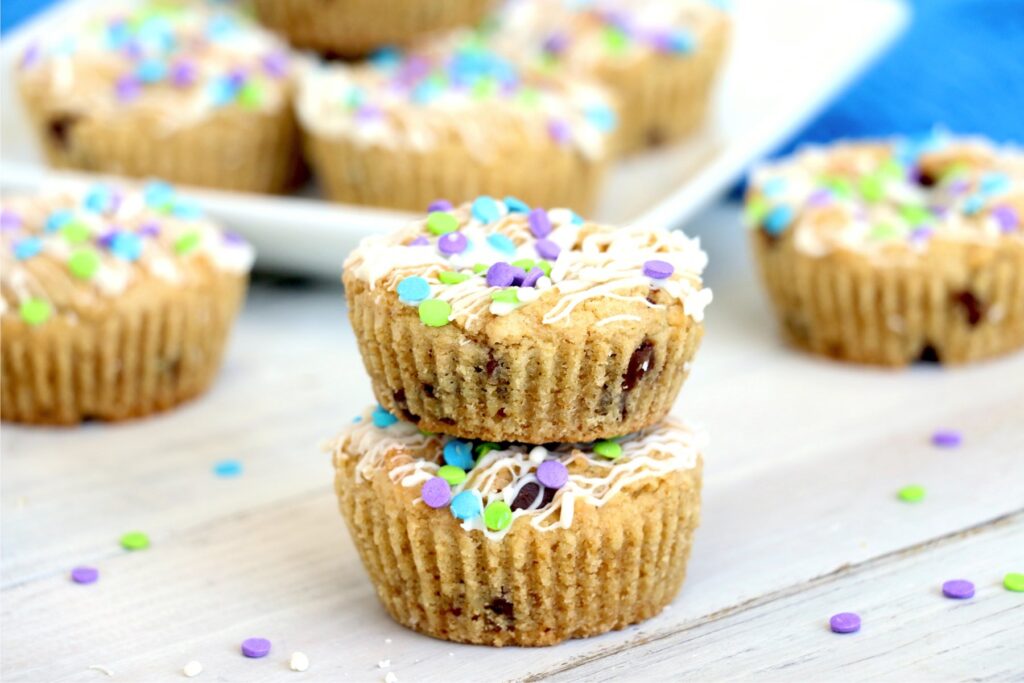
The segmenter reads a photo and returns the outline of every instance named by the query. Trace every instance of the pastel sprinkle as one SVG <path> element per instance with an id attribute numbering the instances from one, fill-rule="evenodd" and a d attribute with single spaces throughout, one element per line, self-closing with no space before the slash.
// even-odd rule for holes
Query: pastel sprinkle
<path id="1" fill-rule="evenodd" d="M 917 485 L 910 485 L 900 489 L 897 494 L 900 500 L 910 503 L 914 503 L 921 502 L 925 497 L 925 490 L 923 486 Z"/>
<path id="2" fill-rule="evenodd" d="M 468 442 L 457 439 L 452 439 L 447 442 L 443 448 L 443 455 L 445 464 L 460 468 L 466 471 L 472 469 L 474 462 L 472 450 L 472 445 Z"/>
<path id="3" fill-rule="evenodd" d="M 1003 584 L 1004 588 L 1010 591 L 1017 592 L 1024 592 L 1024 573 L 1018 573 L 1012 572 L 1006 574 L 1004 577 Z"/>
<path id="4" fill-rule="evenodd" d="M 62 237 L 69 242 L 75 244 L 80 244 L 89 240 L 91 233 L 89 227 L 82 222 L 76 219 L 71 218 L 60 225 L 59 230 Z"/>
<path id="5" fill-rule="evenodd" d="M 662 260 L 648 260 L 643 265 L 643 271 L 644 275 L 650 278 L 659 280 L 668 279 L 674 272 L 674 266 L 669 262 Z"/>
<path id="6" fill-rule="evenodd" d="M 932 438 L 932 443 L 936 446 L 942 448 L 953 448 L 962 444 L 962 436 L 960 432 L 952 430 L 940 430 L 933 433 Z"/>
<path id="7" fill-rule="evenodd" d="M 861 619 L 856 613 L 848 612 L 835 614 L 831 617 L 829 622 L 831 630 L 835 633 L 840 634 L 845 634 L 854 633 L 860 630 L 861 626 Z"/>
<path id="8" fill-rule="evenodd" d="M 223 478 L 233 478 L 241 475 L 243 470 L 243 466 L 241 461 L 232 459 L 218 461 L 213 467 L 213 471 L 216 476 Z"/>
<path id="9" fill-rule="evenodd" d="M 419 304 L 418 311 L 421 322 L 430 327 L 441 327 L 448 324 L 451 311 L 451 306 L 448 302 L 436 299 L 429 299 L 423 301 Z"/>
<path id="10" fill-rule="evenodd" d="M 71 579 L 76 583 L 85 585 L 95 583 L 99 577 L 99 572 L 96 568 L 88 566 L 79 566 L 71 569 Z"/>
<path id="11" fill-rule="evenodd" d="M 487 528 L 493 531 L 499 531 L 508 527 L 512 520 L 512 511 L 509 505 L 503 500 L 495 500 L 488 504 L 484 511 L 484 521 Z"/>
<path id="12" fill-rule="evenodd" d="M 452 271 L 443 271 L 438 274 L 438 278 L 441 283 L 450 285 L 454 284 L 458 284 L 467 280 L 471 277 L 469 274 Z"/>
<path id="13" fill-rule="evenodd" d="M 545 276 L 545 271 L 540 267 L 532 267 L 523 280 L 520 286 L 527 287 L 534 287 L 540 278 Z"/>
<path id="14" fill-rule="evenodd" d="M 383 429 L 388 427 L 398 422 L 398 418 L 396 417 L 381 406 L 378 405 L 374 410 L 372 414 L 372 420 L 375 427 Z"/>
<path id="15" fill-rule="evenodd" d="M 513 213 L 526 213 L 530 211 L 529 205 L 515 197 L 511 196 L 505 196 L 504 202 L 508 210 Z"/>
<path id="16" fill-rule="evenodd" d="M 77 249 L 71 253 L 68 262 L 68 267 L 72 274 L 81 279 L 88 279 L 92 277 L 98 269 L 100 264 L 100 256 L 94 249 L 87 247 Z"/>
<path id="17" fill-rule="evenodd" d="M 69 210 L 61 209 L 50 214 L 47 218 L 45 225 L 45 232 L 56 232 L 73 219 L 73 215 Z"/>
<path id="18" fill-rule="evenodd" d="M 22 219 L 20 215 L 15 212 L 5 208 L 5 209 L 0 210 L 0 229 L 5 230 L 14 230 L 20 228 L 22 225 Z"/>
<path id="19" fill-rule="evenodd" d="M 995 206 L 991 211 L 991 214 L 1003 232 L 1008 232 L 1016 228 L 1020 223 L 1020 219 L 1016 211 L 1012 206 L 1006 205 Z"/>
<path id="20" fill-rule="evenodd" d="M 496 302 L 505 303 L 519 303 L 518 295 L 514 288 L 502 289 L 504 290 L 495 291 L 491 293 L 491 299 Z"/>
<path id="21" fill-rule="evenodd" d="M 510 255 L 514 255 L 516 251 L 516 244 L 507 236 L 500 233 L 494 233 L 487 236 L 487 241 L 494 249 Z"/>
<path id="22" fill-rule="evenodd" d="M 544 259 L 551 260 L 556 260 L 561 252 L 561 247 L 550 239 L 546 238 L 540 238 L 535 243 L 535 248 L 539 256 Z"/>
<path id="23" fill-rule="evenodd" d="M 468 240 L 465 235 L 460 232 L 456 231 L 447 233 L 441 236 L 438 241 L 438 247 L 441 252 L 447 255 L 452 255 L 461 253 L 466 250 L 468 244 Z"/>
<path id="24" fill-rule="evenodd" d="M 301 672 L 308 670 L 310 663 L 309 657 L 304 652 L 297 652 L 292 653 L 289 662 L 289 667 L 292 671 Z"/>
<path id="25" fill-rule="evenodd" d="M 546 460 L 539 465 L 536 474 L 538 481 L 546 487 L 553 489 L 560 489 L 568 482 L 568 471 L 564 464 L 557 460 Z"/>
<path id="26" fill-rule="evenodd" d="M 185 676 L 189 678 L 193 678 L 201 674 L 203 670 L 202 664 L 195 660 L 187 662 L 182 671 Z"/>
<path id="27" fill-rule="evenodd" d="M 467 473 L 463 468 L 452 465 L 444 465 L 438 469 L 438 476 L 445 480 L 450 486 L 457 486 L 465 481 L 467 477 Z"/>
<path id="28" fill-rule="evenodd" d="M 572 140 L 572 134 L 569 125 L 564 121 L 557 119 L 551 119 L 548 124 L 548 131 L 549 135 L 553 141 L 559 144 L 566 144 Z"/>
<path id="29" fill-rule="evenodd" d="M 132 262 L 140 258 L 142 251 L 142 242 L 138 235 L 125 232 L 117 232 L 112 238 L 110 244 L 110 249 L 112 253 L 123 260 Z"/>
<path id="30" fill-rule="evenodd" d="M 593 449 L 594 453 L 603 457 L 610 459 L 616 459 L 622 456 L 622 448 L 620 444 L 614 441 L 608 440 L 602 440 L 594 444 Z"/>
<path id="31" fill-rule="evenodd" d="M 430 240 L 424 236 L 420 235 L 415 238 L 406 245 L 409 246 L 430 246 Z"/>
<path id="32" fill-rule="evenodd" d="M 193 250 L 199 246 L 200 240 L 200 236 L 198 232 L 192 231 L 181 236 L 175 241 L 174 246 L 175 252 L 179 254 L 185 254 Z"/>
<path id="33" fill-rule="evenodd" d="M 550 219 L 546 211 L 540 208 L 535 208 L 530 211 L 528 215 L 528 221 L 532 234 L 539 239 L 545 237 L 552 232 L 552 227 Z"/>
<path id="34" fill-rule="evenodd" d="M 121 536 L 120 544 L 125 550 L 132 551 L 142 550 L 148 548 L 150 544 L 150 540 L 146 534 L 140 531 L 130 531 Z"/>
<path id="35" fill-rule="evenodd" d="M 454 207 L 450 201 L 443 199 L 439 199 L 432 202 L 427 209 L 428 213 L 435 212 L 449 211 Z"/>
<path id="36" fill-rule="evenodd" d="M 39 238 L 33 237 L 27 237 L 14 243 L 13 249 L 16 260 L 26 260 L 39 254 L 43 248 L 43 243 Z"/>
<path id="37" fill-rule="evenodd" d="M 942 588 L 943 595 L 948 598 L 955 599 L 967 599 L 972 598 L 975 594 L 975 587 L 973 583 L 967 580 L 959 579 L 947 581 L 943 583 Z"/>
<path id="38" fill-rule="evenodd" d="M 244 656 L 248 658 L 261 658 L 267 656 L 271 649 L 271 642 L 264 638 L 253 637 L 245 639 L 241 645 L 241 651 Z"/>
<path id="39" fill-rule="evenodd" d="M 763 220 L 763 229 L 768 233 L 776 236 L 782 233 L 789 226 L 793 219 L 793 211 L 790 207 L 783 205 L 775 207 L 768 211 Z"/>
<path id="40" fill-rule="evenodd" d="M 52 316 L 52 307 L 48 301 L 38 298 L 29 298 L 22 302 L 19 307 L 19 314 L 22 320 L 26 323 L 33 326 L 41 324 L 47 321 Z"/>
<path id="41" fill-rule="evenodd" d="M 424 278 L 417 276 L 411 276 L 405 278 L 399 282 L 396 290 L 401 302 L 412 303 L 417 304 L 430 296 L 430 286 Z"/>
<path id="42" fill-rule="evenodd" d="M 474 519 L 482 513 L 482 504 L 478 493 L 470 490 L 459 492 L 451 501 L 450 506 L 453 516 L 461 520 L 465 520 Z"/>
<path id="43" fill-rule="evenodd" d="M 491 197 L 485 195 L 475 199 L 472 204 L 471 211 L 474 218 L 483 223 L 490 223 L 497 220 L 501 217 L 501 212 L 497 202 Z"/>
<path id="44" fill-rule="evenodd" d="M 444 507 L 450 502 L 451 496 L 451 489 L 449 484 L 443 477 L 433 477 L 424 483 L 421 489 L 421 496 L 425 504 L 429 507 L 436 509 Z"/>
<path id="45" fill-rule="evenodd" d="M 493 264 L 487 269 L 486 280 L 487 285 L 491 287 L 507 287 L 513 285 L 515 274 L 515 268 L 507 263 L 499 261 Z"/>
<path id="46" fill-rule="evenodd" d="M 478 458 L 482 458 L 492 451 L 499 450 L 499 444 L 492 442 L 485 442 L 478 444 L 474 447 L 474 451 Z"/>
<path id="47" fill-rule="evenodd" d="M 445 211 L 434 211 L 428 214 L 427 221 L 427 227 L 429 231 L 435 235 L 441 235 L 455 231 L 458 227 L 458 222 L 454 215 Z"/>

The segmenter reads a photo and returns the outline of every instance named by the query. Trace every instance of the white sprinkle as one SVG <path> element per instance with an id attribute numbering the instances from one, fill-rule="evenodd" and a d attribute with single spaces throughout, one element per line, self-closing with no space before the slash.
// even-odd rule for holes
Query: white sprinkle
<path id="1" fill-rule="evenodd" d="M 307 670 L 310 664 L 308 656 L 301 652 L 294 652 L 291 656 L 289 664 L 292 671 L 303 672 Z"/>
<path id="2" fill-rule="evenodd" d="M 388 672 L 384 678 L 385 683 L 397 683 L 398 677 L 392 672 Z"/>
<path id="3" fill-rule="evenodd" d="M 392 643 L 392 639 L 390 638 L 386 638 L 384 642 L 387 644 L 388 644 Z"/>
<path id="4" fill-rule="evenodd" d="M 542 446 L 536 446 L 529 452 L 529 459 L 531 463 L 538 464 L 544 461 L 548 454 L 548 450 Z"/>
<path id="5" fill-rule="evenodd" d="M 101 665 L 91 665 L 87 668 L 90 670 L 95 670 L 101 672 L 109 677 L 113 677 L 114 675 L 113 671 L 106 667 Z"/>
<path id="6" fill-rule="evenodd" d="M 385 660 L 381 660 L 377 663 L 378 668 L 382 669 L 389 668 L 391 665 L 391 660 L 389 659 L 383 659 Z"/>
<path id="7" fill-rule="evenodd" d="M 535 285 L 536 290 L 545 290 L 552 287 L 553 284 L 551 278 L 547 276 L 540 277 Z"/>
<path id="8" fill-rule="evenodd" d="M 540 295 L 539 291 L 530 287 L 519 287 L 517 290 L 517 298 L 522 303 L 529 303 L 538 299 Z"/>
<path id="9" fill-rule="evenodd" d="M 198 676 L 203 670 L 203 665 L 199 662 L 194 660 L 189 662 L 183 667 L 183 672 L 186 677 L 191 678 Z"/>
<path id="10" fill-rule="evenodd" d="M 454 657 L 455 655 L 455 653 L 454 652 L 450 652 L 447 654 L 451 657 Z"/>

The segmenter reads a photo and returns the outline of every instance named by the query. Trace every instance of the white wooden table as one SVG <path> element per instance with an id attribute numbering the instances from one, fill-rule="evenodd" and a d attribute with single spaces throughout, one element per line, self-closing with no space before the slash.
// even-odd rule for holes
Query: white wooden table
<path id="1" fill-rule="evenodd" d="M 752 274 L 734 208 L 718 207 L 692 224 L 713 256 L 709 279 L 716 292 L 706 341 L 676 410 L 710 430 L 703 520 L 682 594 L 661 616 L 625 631 L 544 649 L 489 649 L 431 640 L 395 625 L 379 606 L 335 507 L 329 460 L 317 447 L 372 398 L 345 317 L 339 285 L 257 285 L 240 322 L 220 380 L 209 395 L 167 415 L 117 426 L 91 424 L 70 431 L 5 427 L 2 431 L 2 675 L 4 681 L 106 681 L 105 667 L 117 681 L 181 680 L 184 663 L 197 659 L 205 668 L 198 681 L 382 680 L 389 670 L 401 681 L 540 680 L 894 679 L 1024 680 L 1024 596 L 1001 587 L 1005 572 L 1024 572 L 1024 354 L 955 371 L 923 366 L 897 373 L 842 365 L 801 355 L 782 346 Z M 828 631 L 828 617 L 843 610 L 860 613 L 862 632 L 841 637 Z M 951 577 L 972 579 L 978 594 L 967 602 L 942 598 L 940 584 Z M 265 660 L 244 659 L 238 645 L 252 635 L 270 638 L 274 649 Z M 128 554 L 117 545 L 123 531 L 144 530 L 153 539 L 150 549 Z M 942 427 L 963 432 L 963 446 L 941 451 L 930 444 L 930 435 Z M 67 575 L 79 563 L 99 567 L 99 583 L 74 585 Z M 895 491 L 912 482 L 926 486 L 927 498 L 917 505 L 898 501 Z M 242 476 L 218 479 L 211 467 L 223 458 L 243 461 Z M 310 670 L 295 674 L 286 665 L 293 650 L 309 655 Z"/>

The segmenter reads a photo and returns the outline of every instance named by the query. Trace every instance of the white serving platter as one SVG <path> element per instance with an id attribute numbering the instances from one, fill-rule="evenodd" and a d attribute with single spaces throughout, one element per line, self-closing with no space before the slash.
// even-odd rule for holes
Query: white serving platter
<path id="1" fill-rule="evenodd" d="M 791 135 L 870 62 L 897 35 L 908 19 L 906 7 L 896 0 L 734 0 L 734 40 L 713 110 L 704 130 L 678 146 L 620 161 L 610 173 L 594 219 L 620 223 L 643 221 L 675 228 L 681 226 L 705 204 L 723 192 L 751 162 Z M 344 255 L 365 235 L 391 229 L 409 218 L 405 213 L 329 203 L 317 198 L 313 188 L 300 196 L 277 197 L 199 190 L 193 191 L 208 211 L 255 243 L 261 268 L 333 277 L 338 276 Z M 70 0 L 52 8 L 4 38 L 0 53 L 0 187 L 5 192 L 34 188 L 54 177 L 42 164 L 16 94 L 11 75 L 29 37 L 73 21 L 77 13 L 95 10 L 104 0 Z M 75 181 L 83 176 L 60 174 Z"/>

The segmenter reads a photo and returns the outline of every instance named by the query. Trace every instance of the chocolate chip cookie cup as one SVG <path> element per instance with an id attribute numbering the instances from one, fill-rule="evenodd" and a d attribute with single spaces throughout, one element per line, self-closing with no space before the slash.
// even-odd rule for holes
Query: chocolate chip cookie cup
<path id="1" fill-rule="evenodd" d="M 46 158 L 52 166 L 106 174 L 145 178 L 158 177 L 171 182 L 240 191 L 272 193 L 288 190 L 300 174 L 299 138 L 291 103 L 291 59 L 284 44 L 246 18 L 225 8 L 194 2 L 167 3 L 150 0 L 127 11 L 103 10 L 99 17 L 30 43 L 15 74 L 18 88 Z"/>
<path id="2" fill-rule="evenodd" d="M 440 200 L 424 218 L 391 235 L 367 237 L 346 261 L 343 275 L 351 322 L 378 401 L 387 409 L 424 429 L 467 438 L 534 443 L 587 441 L 618 436 L 652 425 L 668 413 L 685 379 L 702 336 L 704 309 L 712 297 L 699 278 L 707 260 L 698 243 L 681 233 L 637 225 L 621 228 L 587 222 L 569 210 L 532 208 L 512 196 L 501 200 L 484 196 L 457 208 Z"/>
<path id="3" fill-rule="evenodd" d="M 267 27 L 283 35 L 297 48 L 312 49 L 331 56 L 348 58 L 365 56 L 382 47 L 408 44 L 424 35 L 477 24 L 495 2 L 488 0 L 352 0 L 325 3 L 321 0 L 254 0 L 253 6 L 257 16 Z"/>
<path id="4" fill-rule="evenodd" d="M 1000 355 L 1024 346 L 1024 154 L 1018 149 L 997 147 L 982 139 L 963 139 L 937 133 L 920 139 L 848 143 L 803 150 L 791 158 L 764 166 L 754 173 L 746 201 L 746 214 L 759 269 L 786 336 L 796 345 L 836 359 L 898 367 L 918 360 L 958 364 Z"/>
<path id="5" fill-rule="evenodd" d="M 673 419 L 614 441 L 545 447 L 470 442 L 444 436 L 428 435 L 379 408 L 366 411 L 330 445 L 336 470 L 336 487 L 342 514 L 380 600 L 391 616 L 404 626 L 436 638 L 474 644 L 540 646 L 623 628 L 658 614 L 676 596 L 683 581 L 695 529 L 699 522 L 703 437 Z"/>
<path id="6" fill-rule="evenodd" d="M 87 419 L 120 420 L 164 410 L 202 393 L 215 379 L 233 322 L 244 298 L 254 251 L 247 243 L 203 217 L 198 207 L 163 183 L 152 183 L 143 191 L 99 184 L 85 192 L 73 190 L 4 198 L 0 218 L 0 325 L 2 357 L 0 417 L 6 421 L 42 424 L 75 424 Z"/>

